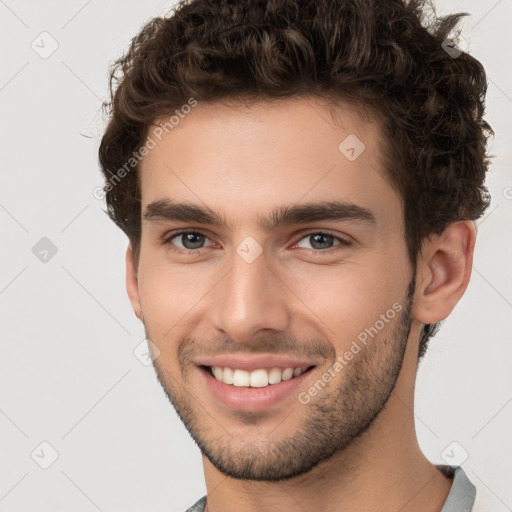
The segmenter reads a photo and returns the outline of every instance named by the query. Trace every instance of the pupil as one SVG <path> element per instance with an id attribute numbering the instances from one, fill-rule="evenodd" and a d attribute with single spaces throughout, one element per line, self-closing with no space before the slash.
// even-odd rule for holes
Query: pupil
<path id="1" fill-rule="evenodd" d="M 204 236 L 198 233 L 188 233 L 183 235 L 182 236 L 182 242 L 185 248 L 190 249 L 195 249 L 200 248 L 201 245 L 203 241 L 202 239 L 203 237 Z"/>
<path id="2" fill-rule="evenodd" d="M 315 234 L 310 236 L 311 244 L 312 246 L 317 249 L 322 249 L 329 248 L 331 242 L 332 242 L 333 238 L 331 235 L 323 234 L 318 233 L 320 234 Z M 327 242 L 322 243 L 320 239 L 327 239 Z M 327 243 L 327 247 L 325 246 Z M 319 247 L 317 246 L 320 245 Z"/>

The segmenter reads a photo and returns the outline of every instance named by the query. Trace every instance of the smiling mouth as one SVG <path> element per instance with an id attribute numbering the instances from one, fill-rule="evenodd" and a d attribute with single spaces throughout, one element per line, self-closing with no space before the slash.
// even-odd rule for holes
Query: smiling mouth
<path id="1" fill-rule="evenodd" d="M 296 378 L 314 368 L 316 366 L 290 367 L 283 368 L 277 367 L 257 369 L 249 372 L 245 370 L 227 367 L 215 366 L 202 366 L 203 369 L 220 382 L 237 387 L 246 387 L 259 388 L 271 386 L 278 383 Z"/>

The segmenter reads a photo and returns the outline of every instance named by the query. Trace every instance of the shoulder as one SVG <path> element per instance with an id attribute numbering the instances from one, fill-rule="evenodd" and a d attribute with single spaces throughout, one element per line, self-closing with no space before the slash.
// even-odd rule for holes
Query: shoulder
<path id="1" fill-rule="evenodd" d="M 204 510 L 206 502 L 206 496 L 204 496 L 199 500 L 191 507 L 184 512 L 204 512 Z"/>
<path id="2" fill-rule="evenodd" d="M 437 465 L 438 469 L 444 473 L 447 477 L 453 477 L 452 487 L 450 491 L 444 506 L 441 512 L 463 511 L 474 512 L 509 512 L 510 510 L 499 498 L 492 490 L 492 484 L 481 479 L 475 472 L 468 469 L 464 470 L 461 466 L 445 466 Z"/>

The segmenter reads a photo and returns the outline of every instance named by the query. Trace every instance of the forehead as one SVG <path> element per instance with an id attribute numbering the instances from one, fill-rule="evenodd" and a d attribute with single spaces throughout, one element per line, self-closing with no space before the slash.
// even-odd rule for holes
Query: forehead
<path id="1" fill-rule="evenodd" d="M 378 125 L 352 106 L 344 104 L 334 106 L 315 97 L 258 102 L 251 105 L 214 103 L 199 103 L 185 115 L 180 116 L 179 122 L 169 123 L 165 117 L 155 123 L 167 129 L 148 132 L 155 144 L 142 161 L 139 168 L 141 187 L 142 211 L 151 203 L 170 198 L 176 201 L 199 204 L 219 212 L 225 219 L 231 216 L 259 219 L 266 210 L 291 204 L 316 200 L 329 201 L 341 201 L 400 216 L 400 201 L 390 184 L 381 157 L 382 141 Z"/>

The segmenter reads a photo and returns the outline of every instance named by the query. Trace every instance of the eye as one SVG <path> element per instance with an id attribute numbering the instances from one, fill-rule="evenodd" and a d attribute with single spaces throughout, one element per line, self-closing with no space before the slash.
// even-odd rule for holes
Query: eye
<path id="1" fill-rule="evenodd" d="M 175 246 L 179 249 L 186 251 L 197 251 L 198 249 L 202 249 L 205 241 L 210 239 L 205 235 L 201 233 L 192 231 L 182 231 L 177 233 L 173 234 L 165 239 L 163 243 L 168 244 Z M 177 243 L 172 241 L 176 239 Z"/>
<path id="2" fill-rule="evenodd" d="M 324 252 L 328 253 L 335 249 L 336 246 L 350 246 L 351 242 L 340 237 L 323 231 L 311 232 L 302 237 L 295 245 L 297 247 L 312 250 L 315 252 Z M 199 232 L 193 231 L 181 231 L 165 237 L 163 243 L 166 245 L 171 245 L 173 250 L 180 252 L 185 252 L 191 254 L 207 247 L 206 241 L 211 240 L 205 235 Z M 304 244 L 310 244 L 310 247 L 305 246 Z"/>
<path id="3" fill-rule="evenodd" d="M 340 245 L 347 246 L 351 245 L 349 241 L 337 236 L 324 232 L 311 232 L 303 237 L 296 245 L 302 248 L 310 249 L 310 247 L 305 247 L 300 243 L 304 240 L 311 245 L 311 249 L 318 252 L 318 251 L 327 252 L 334 247 Z M 339 243 L 334 243 L 337 241 Z"/>

